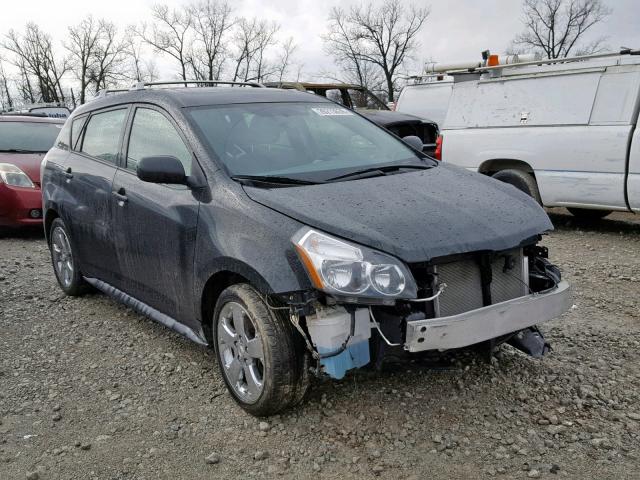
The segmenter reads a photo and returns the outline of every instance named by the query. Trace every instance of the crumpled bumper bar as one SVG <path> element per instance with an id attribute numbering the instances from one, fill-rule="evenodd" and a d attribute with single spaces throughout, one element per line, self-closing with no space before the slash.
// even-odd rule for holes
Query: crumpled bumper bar
<path id="1" fill-rule="evenodd" d="M 430 350 L 443 350 L 461 348 L 524 329 L 554 318 L 567 311 L 572 306 L 572 298 L 569 283 L 562 281 L 552 290 L 545 293 L 535 293 L 455 315 L 407 322 L 405 349 L 411 352 Z"/>

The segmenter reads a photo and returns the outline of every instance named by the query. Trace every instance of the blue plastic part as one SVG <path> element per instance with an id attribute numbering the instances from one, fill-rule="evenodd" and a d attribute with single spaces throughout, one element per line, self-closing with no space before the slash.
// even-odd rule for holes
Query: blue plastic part
<path id="1" fill-rule="evenodd" d="M 370 362 L 369 344 L 368 340 L 353 344 L 348 346 L 343 352 L 338 355 L 321 360 L 320 362 L 323 367 L 325 372 L 331 377 L 335 379 L 342 379 L 345 375 L 346 371 L 355 368 L 362 367 Z M 318 348 L 318 352 L 321 354 L 330 352 L 326 349 Z"/>

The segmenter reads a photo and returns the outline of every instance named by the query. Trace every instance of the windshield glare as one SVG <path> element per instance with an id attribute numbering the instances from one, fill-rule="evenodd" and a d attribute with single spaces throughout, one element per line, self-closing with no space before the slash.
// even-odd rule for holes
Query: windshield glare
<path id="1" fill-rule="evenodd" d="M 423 159 L 401 141 L 346 108 L 328 103 L 265 103 L 199 107 L 191 109 L 190 114 L 206 140 L 232 176 L 280 176 L 317 181 L 321 181 L 346 172 L 397 163 L 424 163 Z"/>
<path id="2" fill-rule="evenodd" d="M 9 151 L 13 150 L 33 152 L 47 152 L 53 145 L 63 125 L 54 123 L 47 123 L 2 121 L 0 124 L 0 151 Z"/>

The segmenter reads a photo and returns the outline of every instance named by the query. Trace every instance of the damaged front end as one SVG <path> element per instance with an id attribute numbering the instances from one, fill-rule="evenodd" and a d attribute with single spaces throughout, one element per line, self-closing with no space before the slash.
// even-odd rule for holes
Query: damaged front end
<path id="1" fill-rule="evenodd" d="M 316 290 L 302 301 L 289 300 L 291 321 L 303 337 L 320 370 L 336 379 L 342 378 L 348 370 L 372 363 L 379 366 L 390 347 L 400 347 L 408 353 L 451 350 L 486 343 L 489 352 L 504 341 L 536 358 L 543 355 L 550 349 L 536 325 L 560 315 L 571 307 L 570 287 L 561 277 L 559 269 L 549 262 L 547 248 L 529 245 L 499 252 L 479 252 L 443 257 L 420 263 L 404 264 L 395 258 L 369 248 L 354 245 L 305 227 L 292 240 Z"/>

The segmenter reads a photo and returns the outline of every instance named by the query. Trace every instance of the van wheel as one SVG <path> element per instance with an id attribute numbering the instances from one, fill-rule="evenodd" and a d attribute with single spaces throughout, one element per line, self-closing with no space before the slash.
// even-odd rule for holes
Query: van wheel
<path id="1" fill-rule="evenodd" d="M 68 231 L 62 219 L 56 218 L 52 223 L 49 235 L 49 244 L 54 272 L 60 286 L 67 296 L 76 296 L 84 294 L 90 289 L 89 285 L 85 282 L 80 271 L 71 245 L 72 245 Z"/>
<path id="2" fill-rule="evenodd" d="M 572 208 L 568 208 L 568 211 L 574 216 L 580 219 L 585 220 L 596 220 L 601 219 L 613 212 L 610 210 L 598 210 L 592 209 Z"/>
<path id="3" fill-rule="evenodd" d="M 535 199 L 538 203 L 542 205 L 538 187 L 535 178 L 530 173 L 514 169 L 507 169 L 498 172 L 492 175 L 493 178 L 512 185 Z"/>
<path id="4" fill-rule="evenodd" d="M 279 311 L 270 310 L 255 289 L 247 284 L 237 284 L 224 290 L 217 301 L 213 318 L 213 339 L 219 368 L 227 387 L 235 401 L 250 414 L 257 416 L 267 416 L 278 412 L 301 401 L 309 385 L 309 375 L 303 371 L 308 362 L 304 350 L 300 350 L 297 337 L 288 318 Z"/>

